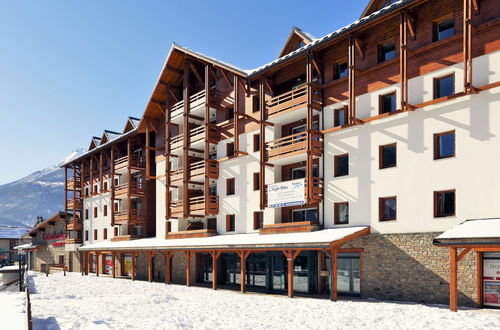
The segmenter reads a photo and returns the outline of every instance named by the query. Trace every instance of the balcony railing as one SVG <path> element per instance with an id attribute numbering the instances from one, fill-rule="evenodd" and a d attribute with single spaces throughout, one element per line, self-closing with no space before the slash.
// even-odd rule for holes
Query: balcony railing
<path id="1" fill-rule="evenodd" d="M 132 168 L 137 169 L 145 169 L 145 161 L 144 157 L 141 157 L 136 155 L 132 155 L 129 160 L 129 156 L 125 156 L 117 159 L 115 161 L 115 171 L 125 169 L 129 166 Z"/>
<path id="2" fill-rule="evenodd" d="M 179 185 L 181 183 L 183 179 L 183 172 L 182 167 L 170 171 L 170 182 L 175 185 Z"/>
<path id="3" fill-rule="evenodd" d="M 206 208 L 208 215 L 216 215 L 219 210 L 219 203 L 218 196 L 210 195 L 207 198 L 207 203 L 205 203 L 205 196 L 193 197 L 189 199 L 189 213 L 194 214 L 204 214 Z"/>
<path id="4" fill-rule="evenodd" d="M 81 181 L 80 177 L 73 177 L 67 180 L 67 189 L 70 190 L 80 189 L 81 187 Z"/>
<path id="5" fill-rule="evenodd" d="M 189 100 L 190 102 L 190 109 L 193 109 L 205 104 L 205 91 L 203 90 L 190 96 Z M 183 115 L 184 107 L 184 101 L 182 100 L 173 105 L 170 111 L 171 115 L 171 119 L 175 119 Z"/>
<path id="6" fill-rule="evenodd" d="M 183 134 L 180 134 L 176 136 L 170 138 L 170 147 L 173 152 L 175 149 L 182 148 L 183 144 Z"/>
<path id="7" fill-rule="evenodd" d="M 190 130 L 189 135 L 190 139 L 190 143 L 193 143 L 205 140 L 205 133 L 206 131 L 205 126 L 200 126 Z M 208 127 L 208 133 L 207 137 L 210 143 L 217 143 L 220 139 L 220 134 L 215 125 L 209 124 Z"/>
<path id="8" fill-rule="evenodd" d="M 300 87 L 279 95 L 273 98 L 267 102 L 268 116 L 270 117 L 287 112 L 295 110 L 301 108 L 306 107 L 308 103 L 308 85 Z M 321 107 L 321 95 L 315 84 L 311 84 L 312 86 L 312 104 L 319 110 Z"/>
<path id="9" fill-rule="evenodd" d="M 80 220 L 71 220 L 66 223 L 66 230 L 71 231 L 78 231 L 83 229 L 83 222 Z"/>
<path id="10" fill-rule="evenodd" d="M 171 209 L 171 212 L 172 216 L 176 217 L 184 215 L 183 214 L 183 201 L 181 200 L 173 200 L 170 205 Z"/>
<path id="11" fill-rule="evenodd" d="M 125 195 L 129 194 L 133 196 L 143 196 L 144 194 L 145 189 L 144 184 L 143 182 L 132 182 L 130 187 L 130 191 L 129 188 L 128 183 L 124 183 L 116 186 L 115 189 L 115 195 L 119 196 L 120 195 Z"/>
<path id="12" fill-rule="evenodd" d="M 270 142 L 266 143 L 267 156 L 269 160 L 276 159 L 297 154 L 297 153 L 306 152 L 308 147 L 308 134 L 305 132 L 301 132 L 280 138 Z M 322 137 L 321 133 L 317 132 L 312 132 L 311 135 L 312 136 L 311 151 L 316 155 L 321 155 L 322 149 Z"/>
<path id="13" fill-rule="evenodd" d="M 70 211 L 72 209 L 76 209 L 78 210 L 82 209 L 82 203 L 81 199 L 77 198 L 79 199 L 68 199 L 67 202 L 67 207 Z"/>
<path id="14" fill-rule="evenodd" d="M 219 175 L 219 166 L 218 168 L 219 163 L 215 160 L 210 159 L 208 160 L 204 160 L 192 163 L 191 162 L 190 168 L 190 172 L 191 170 L 190 176 L 193 177 L 201 175 L 205 175 L 205 171 L 206 172 L 208 177 L 213 179 L 217 179 Z"/>
<path id="15" fill-rule="evenodd" d="M 143 209 L 131 209 L 129 214 L 128 210 L 115 211 L 114 214 L 114 219 L 115 223 L 119 224 L 128 223 L 144 222 L 145 220 L 145 213 Z"/>

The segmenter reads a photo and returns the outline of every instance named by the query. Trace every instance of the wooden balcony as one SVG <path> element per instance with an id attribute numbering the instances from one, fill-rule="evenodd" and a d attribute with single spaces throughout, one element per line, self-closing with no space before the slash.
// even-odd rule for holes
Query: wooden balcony
<path id="1" fill-rule="evenodd" d="M 65 243 L 68 244 L 82 244 L 83 240 L 80 238 L 67 238 L 66 240 L 65 238 Z"/>
<path id="2" fill-rule="evenodd" d="M 268 115 L 271 119 L 271 117 L 281 115 L 285 113 L 293 111 L 298 109 L 307 107 L 308 103 L 308 86 L 306 85 L 292 90 L 274 97 L 267 102 L 267 107 Z M 314 84 L 310 84 L 312 85 L 312 106 L 316 108 L 317 110 L 321 110 L 321 94 L 318 87 Z"/>
<path id="3" fill-rule="evenodd" d="M 308 134 L 305 132 L 298 133 L 283 137 L 267 143 L 266 144 L 267 159 L 271 161 L 274 160 L 295 155 L 302 153 L 306 153 L 308 148 L 309 143 Z M 322 152 L 322 136 L 320 132 L 313 131 L 311 134 L 311 150 L 314 156 L 321 156 Z"/>
<path id="4" fill-rule="evenodd" d="M 172 152 L 182 150 L 183 144 L 183 134 L 179 134 L 179 135 L 172 137 L 171 137 L 169 142 L 170 144 L 170 149 Z"/>
<path id="5" fill-rule="evenodd" d="M 73 177 L 67 180 L 67 189 L 70 190 L 76 190 L 81 188 L 81 181 L 80 177 Z"/>
<path id="6" fill-rule="evenodd" d="M 146 166 L 144 157 L 140 157 L 135 155 L 130 156 L 132 157 L 126 156 L 122 157 L 115 160 L 115 171 L 126 170 L 129 166 L 131 169 L 140 170 L 145 170 L 145 166 Z"/>
<path id="7" fill-rule="evenodd" d="M 69 220 L 66 224 L 66 230 L 69 231 L 79 231 L 83 229 L 83 222 L 79 220 Z"/>
<path id="8" fill-rule="evenodd" d="M 168 239 L 174 239 L 193 238 L 197 238 L 213 236 L 217 235 L 217 233 L 215 229 L 200 229 L 196 230 L 189 230 L 185 231 L 171 232 L 167 233 L 165 238 Z"/>
<path id="9" fill-rule="evenodd" d="M 170 171 L 170 181 L 173 185 L 178 186 L 182 184 L 183 178 L 183 172 L 182 167 Z"/>
<path id="10" fill-rule="evenodd" d="M 207 172 L 208 177 L 212 179 L 218 179 L 219 173 L 218 161 L 209 159 L 211 160 L 204 160 L 195 162 L 190 164 L 189 168 L 190 172 L 189 174 L 191 178 L 202 176 Z M 178 168 L 170 171 L 170 179 L 172 184 L 178 186 L 182 184 L 183 178 L 183 172 L 182 168 Z"/>
<path id="11" fill-rule="evenodd" d="M 195 197 L 189 198 L 189 214 L 198 215 L 204 215 L 206 210 L 208 215 L 214 215 L 218 214 L 219 208 L 219 203 L 218 196 L 208 195 L 206 201 L 204 196 Z"/>
<path id="12" fill-rule="evenodd" d="M 67 209 L 69 210 L 76 209 L 78 210 L 82 209 L 83 205 L 81 199 L 68 199 L 67 202 Z"/>
<path id="13" fill-rule="evenodd" d="M 189 130 L 189 140 L 191 144 L 204 141 L 206 132 L 205 126 L 200 126 Z M 212 124 L 208 124 L 208 133 L 207 138 L 209 142 L 215 144 L 219 142 L 220 140 L 220 134 L 216 126 Z"/>
<path id="14" fill-rule="evenodd" d="M 195 109 L 201 106 L 205 105 L 205 90 L 203 90 L 190 96 L 189 101 L 189 108 L 191 109 Z M 184 111 L 184 103 L 183 99 L 172 106 L 170 110 L 171 116 L 171 120 L 173 120 L 177 119 L 183 115 Z"/>
<path id="15" fill-rule="evenodd" d="M 171 201 L 170 205 L 171 211 L 171 215 L 174 217 L 182 217 L 183 215 L 183 201 L 181 200 L 177 200 L 175 201 Z"/>
<path id="16" fill-rule="evenodd" d="M 116 186 L 115 189 L 115 196 L 122 196 L 130 194 L 130 196 L 137 197 L 141 197 L 145 195 L 145 184 L 142 182 L 132 182 L 129 190 L 129 186 L 128 183 L 124 183 Z"/>
<path id="17" fill-rule="evenodd" d="M 116 236 L 111 238 L 111 240 L 112 242 L 117 241 L 127 241 L 141 238 L 141 236 L 133 235 L 119 235 L 121 236 Z"/>
<path id="18" fill-rule="evenodd" d="M 264 227 L 259 230 L 259 234 L 263 235 L 270 234 L 292 233 L 297 232 L 310 232 L 315 231 L 320 229 L 319 223 L 310 221 L 303 221 L 299 222 L 291 222 L 274 224 L 264 225 Z"/>
<path id="19" fill-rule="evenodd" d="M 114 213 L 114 220 L 115 224 L 128 224 L 141 223 L 145 221 L 146 220 L 145 211 L 141 209 L 131 209 L 129 214 L 128 210 L 116 211 Z"/>

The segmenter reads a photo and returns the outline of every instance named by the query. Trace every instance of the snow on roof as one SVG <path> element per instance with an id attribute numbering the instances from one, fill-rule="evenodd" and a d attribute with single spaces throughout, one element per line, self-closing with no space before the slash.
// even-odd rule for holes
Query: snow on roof
<path id="1" fill-rule="evenodd" d="M 311 232 L 261 235 L 256 233 L 248 234 L 227 234 L 201 238 L 170 239 L 160 238 L 149 238 L 127 241 L 122 241 L 112 242 L 108 241 L 82 246 L 80 250 L 147 249 L 177 249 L 210 247 L 227 248 L 243 247 L 245 246 L 253 248 L 275 246 L 282 247 L 296 245 L 325 245 L 331 242 L 339 240 L 368 229 L 370 227 L 362 226 L 358 227 L 352 227 L 329 229 Z"/>
<path id="2" fill-rule="evenodd" d="M 116 138 L 122 134 L 114 131 L 109 130 L 105 130 L 104 133 L 108 137 L 108 141 L 112 140 Z"/>
<path id="3" fill-rule="evenodd" d="M 130 115 L 129 119 L 132 124 L 133 124 L 134 128 L 138 126 L 140 122 L 140 118 L 132 117 Z"/>
<path id="4" fill-rule="evenodd" d="M 464 222 L 446 231 L 442 234 L 437 237 L 436 236 L 436 240 L 447 239 L 464 239 L 487 238 L 500 238 L 500 218 L 490 218 L 486 219 L 471 219 Z"/>
<path id="5" fill-rule="evenodd" d="M 16 246 L 12 249 L 21 250 L 28 249 L 32 249 L 36 248 L 36 246 L 29 244 L 24 244 L 22 245 Z"/>

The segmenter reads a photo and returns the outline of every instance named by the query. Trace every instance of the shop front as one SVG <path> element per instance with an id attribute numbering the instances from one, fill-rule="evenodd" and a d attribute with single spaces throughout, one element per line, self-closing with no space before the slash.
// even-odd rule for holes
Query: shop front
<path id="1" fill-rule="evenodd" d="M 491 307 L 500 308 L 500 252 L 484 252 L 483 255 L 483 274 L 482 278 L 483 290 L 483 302 L 484 306 Z"/>

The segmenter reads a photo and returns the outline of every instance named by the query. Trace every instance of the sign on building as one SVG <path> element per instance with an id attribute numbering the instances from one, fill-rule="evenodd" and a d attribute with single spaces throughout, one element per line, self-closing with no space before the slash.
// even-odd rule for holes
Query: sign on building
<path id="1" fill-rule="evenodd" d="M 297 205 L 301 205 L 305 204 L 305 179 L 295 179 L 297 180 L 292 180 L 268 185 L 268 208 L 277 208 Z"/>

